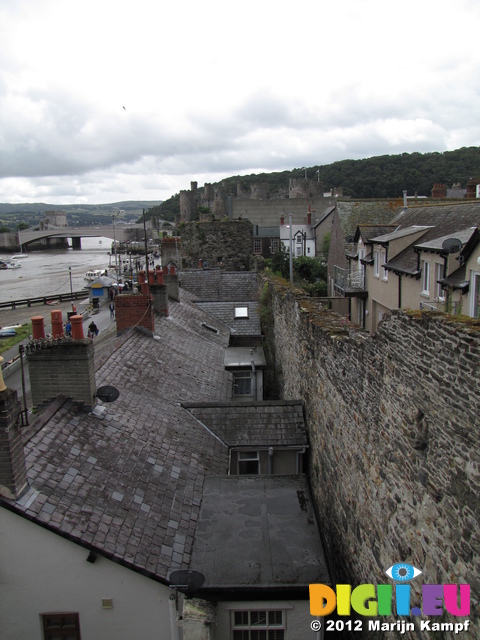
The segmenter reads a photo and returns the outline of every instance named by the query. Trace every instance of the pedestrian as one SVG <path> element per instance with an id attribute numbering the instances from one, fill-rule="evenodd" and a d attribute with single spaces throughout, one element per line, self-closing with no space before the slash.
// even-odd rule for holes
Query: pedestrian
<path id="1" fill-rule="evenodd" d="M 65 334 L 67 337 L 71 337 L 72 333 L 72 328 L 71 323 L 69 318 L 65 326 Z"/>
<path id="2" fill-rule="evenodd" d="M 112 301 L 109 306 L 110 310 L 110 318 L 112 318 L 112 320 L 115 316 L 115 307 L 113 301 Z"/>
<path id="3" fill-rule="evenodd" d="M 92 321 L 88 327 L 88 337 L 91 338 L 98 336 L 99 330 L 97 326 L 93 320 Z"/>

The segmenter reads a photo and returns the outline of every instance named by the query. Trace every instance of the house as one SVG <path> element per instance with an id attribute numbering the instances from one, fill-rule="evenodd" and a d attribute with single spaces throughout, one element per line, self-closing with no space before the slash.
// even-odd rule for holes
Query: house
<path id="1" fill-rule="evenodd" d="M 304 422 L 302 402 L 296 401 L 270 401 L 245 403 L 233 402 L 220 404 L 212 403 L 184 403 L 183 405 L 192 415 L 213 432 L 229 447 L 230 453 L 228 473 L 232 475 L 298 475 L 304 472 L 304 457 L 308 445 Z"/>
<path id="2" fill-rule="evenodd" d="M 476 285 L 475 264 L 476 230 L 480 223 L 480 202 L 464 202 L 409 207 L 393 218 L 388 232 L 384 226 L 375 237 L 369 233 L 368 244 L 371 249 L 368 253 L 363 243 L 363 230 L 358 230 L 356 236 L 356 247 L 349 257 L 351 269 L 356 259 L 365 266 L 365 296 L 352 296 L 351 307 L 351 319 L 373 333 L 384 314 L 395 308 L 424 309 L 463 313 L 474 314 L 475 305 L 471 300 L 470 283 L 474 291 Z M 360 258 L 360 252 L 365 250 L 365 256 Z M 465 262 L 468 258 L 469 264 L 468 271 Z"/>
<path id="3" fill-rule="evenodd" d="M 316 240 L 315 231 L 312 225 L 312 213 L 308 212 L 305 224 L 295 224 L 289 220 L 287 225 L 286 218 L 283 214 L 280 220 L 280 241 L 284 246 L 286 251 L 290 253 L 290 247 L 292 247 L 292 253 L 294 257 L 298 257 L 305 256 L 314 258 L 316 254 Z"/>
<path id="4" fill-rule="evenodd" d="M 194 297 L 195 304 L 224 324 L 230 330 L 230 347 L 251 347 L 260 346 L 262 342 L 262 336 L 260 324 L 258 293 L 258 281 L 256 272 L 229 272 L 223 271 L 219 268 L 212 269 L 192 269 L 179 271 L 179 283 L 182 288 L 189 291 Z"/>
<path id="5" fill-rule="evenodd" d="M 299 404 L 252 406 L 238 404 L 236 417 L 228 424 L 223 423 L 231 402 L 233 375 L 224 367 L 225 351 L 229 348 L 230 328 L 194 303 L 194 296 L 182 288 L 180 301 L 169 304 L 168 314 L 156 315 L 153 330 L 126 328 L 119 337 L 97 344 L 94 407 L 87 407 L 82 390 L 91 371 L 94 343 L 88 339 L 40 340 L 28 347 L 27 360 L 33 366 L 32 385 L 39 384 L 40 375 L 50 378 L 49 397 L 30 426 L 21 430 L 17 419 L 22 408 L 14 391 L 0 387 L 0 567 L 0 615 L 3 639 L 68 637 L 73 638 L 180 638 L 183 610 L 188 611 L 194 594 L 211 612 L 208 625 L 201 626 L 210 639 L 236 638 L 250 630 L 256 612 L 265 612 L 269 624 L 259 627 L 287 640 L 311 637 L 308 598 L 308 583 L 330 581 L 302 465 L 305 437 Z M 206 527 L 222 540 L 224 558 L 229 550 L 243 572 L 240 585 L 220 581 L 202 546 L 209 534 Z M 272 470 L 282 475 L 238 474 L 242 452 L 258 451 L 260 472 L 272 446 Z M 182 594 L 176 577 L 198 571 L 205 575 L 204 592 Z M 71 376 L 71 395 L 53 395 L 66 363 L 75 362 L 76 376 Z M 124 295 L 116 313 L 144 303 L 145 295 Z M 222 425 L 213 417 L 212 405 L 218 407 L 223 414 Z M 232 525 L 243 517 L 243 531 Z M 250 583 L 260 571 L 262 582 Z M 240 546 L 248 533 L 251 543 Z M 265 555 L 267 545 L 276 556 Z M 239 511 L 232 519 L 233 503 Z M 76 357 L 67 359 L 69 348 Z"/>
<path id="6" fill-rule="evenodd" d="M 232 373 L 233 378 L 232 391 L 232 398 L 238 401 L 260 401 L 264 399 L 263 388 L 263 373 L 266 367 L 266 362 L 264 353 L 262 347 L 255 347 L 230 347 L 225 350 L 224 365 L 226 370 Z"/>
<path id="7" fill-rule="evenodd" d="M 253 251 L 254 255 L 261 256 L 266 259 L 271 258 L 273 254 L 280 250 L 280 230 L 279 226 L 267 227 L 263 227 L 258 225 L 254 225 L 253 232 Z"/>
<path id="8" fill-rule="evenodd" d="M 349 302 L 348 314 L 351 320 L 360 326 L 365 327 L 366 301 L 367 296 L 365 270 L 365 265 L 373 261 L 372 238 L 385 234 L 396 229 L 396 225 L 363 224 L 358 226 L 353 239 L 353 245 L 350 251 L 345 252 L 346 261 L 342 262 L 337 258 L 333 266 L 333 276 L 332 280 L 333 290 L 332 295 L 340 296 L 348 298 Z"/>

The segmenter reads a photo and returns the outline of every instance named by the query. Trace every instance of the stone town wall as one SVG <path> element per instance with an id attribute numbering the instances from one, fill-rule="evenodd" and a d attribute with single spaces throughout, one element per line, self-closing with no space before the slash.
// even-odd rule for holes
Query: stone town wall
<path id="1" fill-rule="evenodd" d="M 303 398 L 310 441 L 310 474 L 321 526 L 324 532 L 335 583 L 390 583 L 384 571 L 397 562 L 408 562 L 425 573 L 412 584 L 412 607 L 421 604 L 420 583 L 470 583 L 471 591 L 470 637 L 480 637 L 480 626 L 477 614 L 480 589 L 480 322 L 463 324 L 439 313 L 394 311 L 380 324 L 375 337 L 355 328 L 333 313 L 317 311 L 312 302 L 277 284 L 273 295 L 274 327 L 277 368 L 285 399 Z M 458 637 L 448 632 L 435 634 L 435 639 Z"/>
<path id="2" fill-rule="evenodd" d="M 184 268 L 197 268 L 201 260 L 204 267 L 218 267 L 227 271 L 247 271 L 251 269 L 253 258 L 253 227 L 249 221 L 222 221 L 218 220 L 210 222 L 194 222 L 186 223 L 181 226 L 182 250 L 182 264 Z"/>

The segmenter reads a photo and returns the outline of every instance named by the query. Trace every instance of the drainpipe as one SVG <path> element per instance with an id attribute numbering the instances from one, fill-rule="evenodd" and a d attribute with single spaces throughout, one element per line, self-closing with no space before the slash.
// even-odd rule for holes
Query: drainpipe
<path id="1" fill-rule="evenodd" d="M 251 355 L 251 359 L 252 379 L 252 395 L 255 402 L 257 400 L 256 379 L 256 372 L 253 354 L 254 349 L 252 348 L 250 351 Z"/>
<path id="2" fill-rule="evenodd" d="M 268 471 L 267 471 L 269 475 L 272 475 L 273 471 L 273 459 L 274 451 L 273 447 L 269 447 L 268 452 Z"/>
<path id="3" fill-rule="evenodd" d="M 402 307 L 402 292 L 401 288 L 402 282 L 402 277 L 400 273 L 396 275 L 398 275 L 398 308 L 401 309 Z"/>

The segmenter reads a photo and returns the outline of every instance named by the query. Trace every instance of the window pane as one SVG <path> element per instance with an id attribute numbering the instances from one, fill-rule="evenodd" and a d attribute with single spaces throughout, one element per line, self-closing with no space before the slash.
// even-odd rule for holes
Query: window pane
<path id="1" fill-rule="evenodd" d="M 253 626 L 257 625 L 266 626 L 266 611 L 252 611 L 251 614 L 251 625 Z"/>
<path id="2" fill-rule="evenodd" d="M 265 630 L 252 630 L 251 633 L 251 640 L 267 640 L 267 631 Z"/>
<path id="3" fill-rule="evenodd" d="M 234 374 L 234 391 L 235 395 L 251 395 L 251 378 L 250 374 Z"/>
<path id="4" fill-rule="evenodd" d="M 271 626 L 281 626 L 282 624 L 282 613 L 284 613 L 280 610 L 281 611 L 270 611 L 268 612 L 269 624 Z"/>
<path id="5" fill-rule="evenodd" d="M 234 626 L 247 626 L 248 624 L 248 611 L 236 611 L 234 615 Z"/>
<path id="6" fill-rule="evenodd" d="M 259 461 L 239 461 L 238 468 L 239 466 L 239 474 L 252 475 L 259 475 Z"/>

